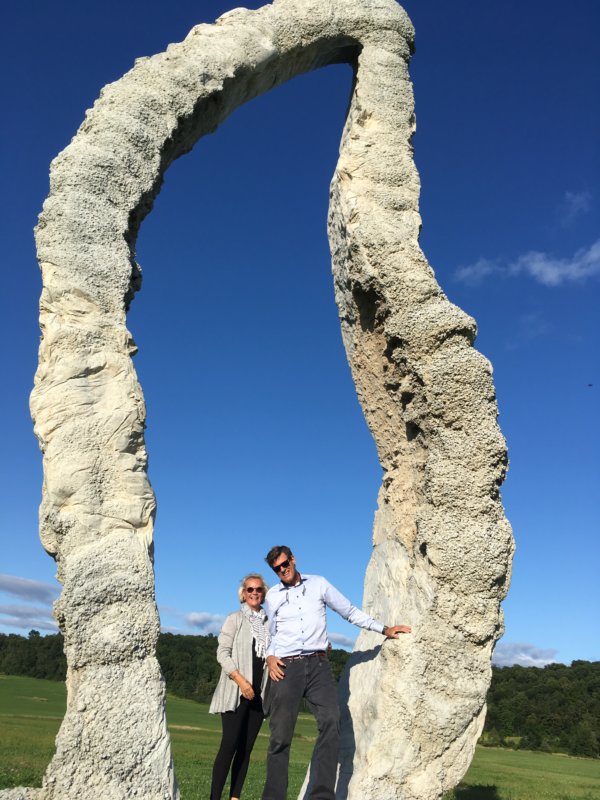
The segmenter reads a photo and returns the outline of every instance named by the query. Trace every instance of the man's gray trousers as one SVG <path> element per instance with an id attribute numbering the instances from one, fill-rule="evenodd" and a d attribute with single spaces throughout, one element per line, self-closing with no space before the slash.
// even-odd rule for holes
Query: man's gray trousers
<path id="1" fill-rule="evenodd" d="M 277 682 L 271 682 L 267 693 L 266 710 L 269 715 L 271 735 L 267 758 L 267 775 L 262 800 L 287 800 L 289 754 L 295 726 L 302 697 L 316 718 L 319 733 L 311 761 L 311 790 L 308 796 L 313 800 L 334 800 L 339 746 L 340 718 L 336 687 L 327 655 L 314 655 L 286 661 L 285 677 Z"/>

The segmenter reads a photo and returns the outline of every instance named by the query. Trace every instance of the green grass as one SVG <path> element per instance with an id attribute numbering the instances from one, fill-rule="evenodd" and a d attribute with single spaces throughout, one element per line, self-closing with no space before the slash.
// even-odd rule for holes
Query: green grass
<path id="1" fill-rule="evenodd" d="M 220 740 L 221 729 L 220 716 L 208 714 L 208 706 L 169 696 L 167 700 L 167 716 L 171 734 L 176 775 L 184 799 L 193 800 L 208 797 L 212 765 Z M 316 729 L 312 715 L 301 714 L 296 728 L 290 761 L 289 780 L 290 797 L 296 797 L 302 784 L 316 735 Z M 269 734 L 268 723 L 264 722 L 251 757 L 251 762 L 243 793 L 247 799 L 260 797 L 264 780 L 266 754 Z"/>
<path id="2" fill-rule="evenodd" d="M 472 764 L 459 787 L 447 795 L 447 800 L 600 800 L 600 761 L 539 752 L 506 750 L 501 748 L 488 748 L 478 747 Z"/>
<path id="3" fill-rule="evenodd" d="M 65 710 L 65 686 L 61 683 L 36 679 L 0 675 L 0 788 L 8 788 L 19 785 L 40 786 L 44 770 L 54 751 L 54 739 Z"/>
<path id="4" fill-rule="evenodd" d="M 43 774 L 54 750 L 54 740 L 65 710 L 65 688 L 63 683 L 22 677 L 0 675 L 0 789 L 21 785 L 40 786 Z M 208 714 L 208 706 L 168 695 L 167 700 L 167 716 L 171 735 L 175 770 L 184 800 L 199 800 L 209 795 L 210 781 L 213 760 L 219 745 L 221 730 L 220 716 Z M 301 714 L 296 728 L 290 761 L 289 782 L 290 797 L 296 797 L 302 784 L 316 735 L 316 729 L 312 715 Z M 258 798 L 262 792 L 268 736 L 268 725 L 265 721 L 253 751 L 244 790 L 245 798 Z"/>
<path id="5" fill-rule="evenodd" d="M 471 768 L 458 788 L 446 796 L 446 800 L 600 800 L 600 760 L 583 759 L 551 754 L 478 747 Z M 0 675 L 0 789 L 19 785 L 38 786 L 54 749 L 54 741 L 65 707 L 65 685 L 56 682 Z M 175 769 L 184 800 L 199 800 L 208 796 L 212 763 L 220 739 L 220 718 L 208 714 L 208 706 L 169 696 L 167 700 L 167 714 L 172 740 Z M 295 798 L 301 786 L 315 738 L 315 725 L 311 716 L 303 714 L 299 718 L 291 754 L 289 797 Z M 261 795 L 268 738 L 268 726 L 265 722 L 257 740 L 244 790 L 245 800 L 255 800 Z"/>

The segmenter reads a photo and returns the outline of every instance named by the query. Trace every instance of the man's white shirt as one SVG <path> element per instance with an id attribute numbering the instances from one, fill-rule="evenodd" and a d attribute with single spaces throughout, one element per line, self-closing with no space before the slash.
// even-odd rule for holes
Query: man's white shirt
<path id="1" fill-rule="evenodd" d="M 287 586 L 280 582 L 270 589 L 265 598 L 264 609 L 267 615 L 271 641 L 266 655 L 274 655 L 280 658 L 318 651 L 326 651 L 329 645 L 326 626 L 326 607 L 330 608 L 348 621 L 362 628 L 382 633 L 385 626 L 372 618 L 356 607 L 331 584 L 324 577 L 317 575 L 303 574 L 298 584 L 294 586 Z"/>

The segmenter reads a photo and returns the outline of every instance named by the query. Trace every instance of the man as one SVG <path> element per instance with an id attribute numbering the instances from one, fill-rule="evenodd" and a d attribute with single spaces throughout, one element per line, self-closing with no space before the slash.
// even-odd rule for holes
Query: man
<path id="1" fill-rule="evenodd" d="M 267 759 L 267 776 L 262 798 L 266 800 L 287 800 L 289 753 L 301 699 L 305 698 L 316 719 L 319 733 L 311 761 L 311 800 L 334 800 L 339 740 L 339 711 L 336 688 L 327 655 L 326 607 L 330 607 L 345 619 L 360 627 L 381 633 L 388 638 L 399 638 L 399 634 L 412 632 L 407 625 L 387 627 L 355 607 L 322 576 L 301 574 L 297 570 L 295 557 L 288 546 L 275 546 L 266 555 L 266 561 L 281 580 L 267 592 L 264 608 L 268 617 L 271 641 L 267 651 L 267 666 L 271 680 L 267 704 L 270 720 L 271 736 Z"/>

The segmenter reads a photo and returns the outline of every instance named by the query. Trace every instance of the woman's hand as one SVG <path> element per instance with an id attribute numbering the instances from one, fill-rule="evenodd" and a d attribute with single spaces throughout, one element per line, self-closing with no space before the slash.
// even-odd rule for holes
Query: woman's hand
<path id="1" fill-rule="evenodd" d="M 238 684 L 242 695 L 245 699 L 249 700 L 253 700 L 255 696 L 255 693 L 251 684 L 244 678 L 241 683 Z"/>
<path id="2" fill-rule="evenodd" d="M 252 685 L 238 670 L 234 670 L 229 676 L 238 686 L 243 697 L 248 700 L 254 699 L 255 695 Z"/>

